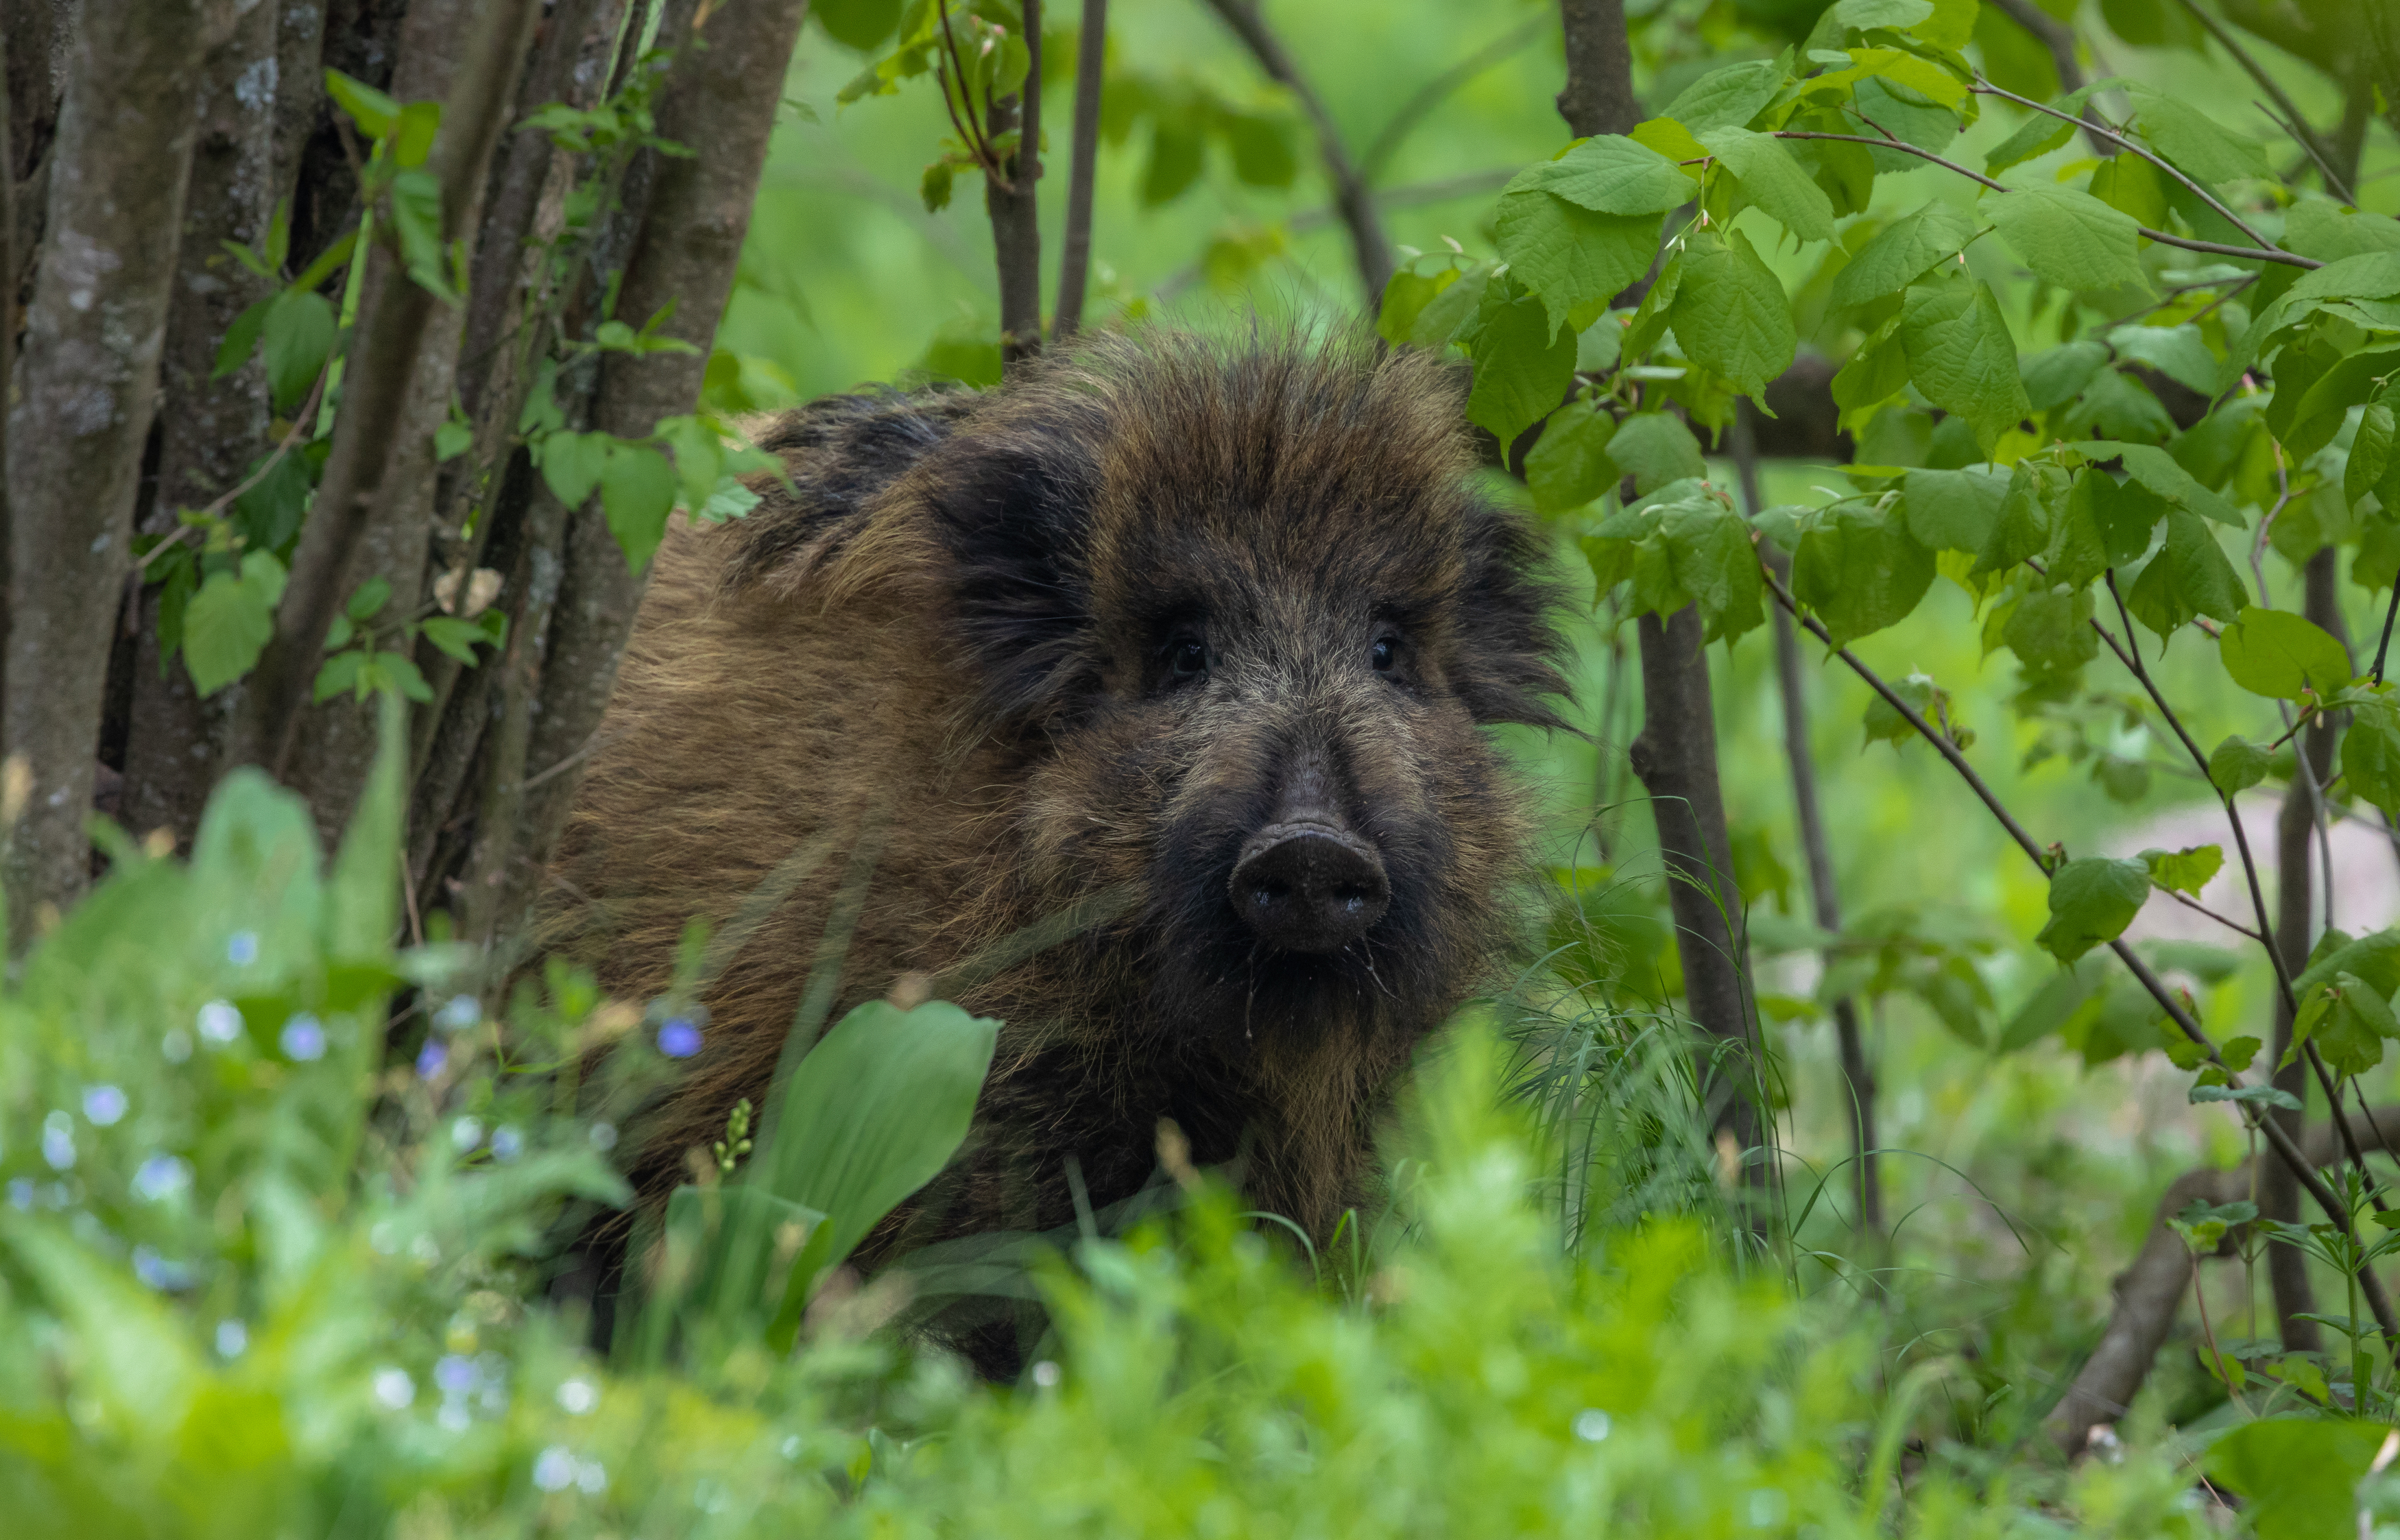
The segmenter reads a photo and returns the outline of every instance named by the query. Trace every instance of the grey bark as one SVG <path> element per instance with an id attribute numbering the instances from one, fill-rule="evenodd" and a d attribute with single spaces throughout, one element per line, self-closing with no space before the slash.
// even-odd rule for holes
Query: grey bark
<path id="1" fill-rule="evenodd" d="M 15 191 L 16 182 L 12 103 L 15 98 L 9 72 L 10 47 L 7 28 L 0 25 L 0 703 L 6 701 L 6 657 L 10 608 L 8 572 L 7 430 L 7 426 L 8 395 L 13 378 L 17 324 Z"/>
<path id="2" fill-rule="evenodd" d="M 176 275 L 160 367 L 160 388 L 173 406 L 159 421 L 156 495 L 139 521 L 143 533 L 163 538 L 179 529 L 178 511 L 204 507 L 239 484 L 251 463 L 268 447 L 268 403 L 264 371 L 256 360 L 221 379 L 214 377 L 216 352 L 237 316 L 274 286 L 225 254 L 222 242 L 236 241 L 263 252 L 277 195 L 273 155 L 278 117 L 278 6 L 260 0 L 201 65 L 198 122 Z M 182 842 L 192 836 L 214 776 L 219 702 L 201 702 L 181 661 L 165 659 L 157 635 L 161 589 L 154 584 L 141 593 L 120 810 L 120 821 L 136 833 L 166 827 Z"/>
<path id="3" fill-rule="evenodd" d="M 1348 152 L 1330 114 L 1262 16 L 1256 0 L 1207 0 L 1211 7 L 1250 51 L 1265 74 L 1290 91 L 1315 128 L 1321 161 L 1334 195 L 1334 204 L 1350 236 L 1368 314 L 1377 313 L 1393 271 L 1391 249 L 1381 224 L 1380 214 L 1367 184 Z M 1625 45 L 1620 22 L 1617 41 L 1620 50 Z"/>
<path id="4" fill-rule="evenodd" d="M 1023 0 L 1025 39 L 1030 54 L 1029 72 L 1019 95 L 993 103 L 988 129 L 993 137 L 1016 128 L 1019 132 L 1018 150 L 1001 166 L 1002 176 L 987 178 L 986 204 L 994 237 L 1001 316 L 1001 350 L 1004 370 L 1013 373 L 1039 353 L 1041 343 L 1040 240 L 1036 188 L 1042 170 L 1040 151 L 1042 90 L 1040 0 Z"/>
<path id="5" fill-rule="evenodd" d="M 381 481 L 341 586 L 342 596 L 377 577 L 390 585 L 390 596 L 367 629 L 379 650 L 403 647 L 397 628 L 421 608 L 433 538 L 434 499 L 439 471 L 432 437 L 447 418 L 466 317 L 458 307 L 431 304 L 403 393 Z M 308 708 L 306 726 L 285 766 L 284 776 L 307 800 L 328 843 L 347 825 L 375 754 L 378 715 L 375 702 L 343 695 Z M 402 23 L 390 93 L 399 101 L 450 100 L 458 85 L 477 7 L 472 0 L 415 0 Z M 378 244 L 369 254 L 361 297 L 361 314 L 379 312 L 392 285 L 415 286 L 393 250 Z M 473 231 L 478 225 L 484 183 L 478 167 L 461 167 L 470 188 L 450 230 Z M 502 92 L 498 121 L 513 117 L 515 78 L 496 71 L 492 86 Z"/>
<path id="6" fill-rule="evenodd" d="M 1057 303 L 1052 322 L 1052 336 L 1058 341 L 1068 340 L 1081 328 L 1087 290 L 1106 36 L 1107 0 L 1084 0 L 1080 24 L 1070 148 L 1070 165 Z"/>
<path id="7" fill-rule="evenodd" d="M 111 635 L 124 587 L 143 445 L 150 427 L 194 140 L 198 75 L 191 68 L 226 20 L 195 0 L 89 0 L 68 56 L 68 85 L 57 131 L 44 242 L 8 416 L 11 614 L 5 675 L 11 682 L 0 728 L 7 753 L 24 756 L 34 779 L 31 801 L 6 841 L 6 881 L 17 936 L 44 906 L 65 906 L 87 885 L 90 850 L 86 834 Z"/>
<path id="8" fill-rule="evenodd" d="M 660 135 L 706 151 L 695 157 L 661 159 L 652 166 L 643 226 L 620 288 L 616 313 L 637 326 L 673 303 L 675 309 L 660 332 L 690 343 L 697 351 L 605 358 L 594 408 L 595 427 L 624 437 L 647 437 L 661 418 L 690 413 L 698 402 L 708 349 L 732 285 L 790 61 L 806 8 L 805 0 L 745 0 L 714 10 L 696 30 L 706 46 L 680 50 L 656 109 Z M 630 571 L 594 497 L 570 517 L 564 570 L 539 671 L 525 770 L 540 783 L 523 788 L 521 837 L 503 877 L 507 894 L 494 919 L 504 929 L 524 913 L 581 779 L 580 755 L 600 723 L 643 592 L 644 578 Z"/>
<path id="9" fill-rule="evenodd" d="M 1771 606 L 1787 758 L 1809 886 L 1813 920 L 1820 930 L 1838 936 L 1842 927 L 1840 898 L 1817 788 L 1800 648 L 1792 617 L 1779 605 Z M 1854 998 L 1844 994 L 1832 1004 L 1852 1138 L 1852 1189 L 1856 1223 L 1863 1236 L 1883 1234 L 1876 1132 L 1876 1088 Z M 1754 516 L 1762 506 L 1750 402 L 1739 402 L 1729 439 L 1747 512 Z M 1789 582 L 1789 560 L 1768 543 L 1760 550 L 1782 580 Z"/>
<path id="10" fill-rule="evenodd" d="M 1577 137 L 1629 132 L 1642 119 L 1643 108 L 1632 86 L 1630 49 L 1622 0 L 1561 0 L 1560 8 L 1567 59 L 1567 83 L 1555 100 L 1559 111 Z"/>
<path id="11" fill-rule="evenodd" d="M 2194 1277 L 2188 1243 L 2167 1222 L 2195 1201 L 2221 1205 L 2247 1199 L 2253 1188 L 2254 1168 L 2247 1163 L 2230 1170 L 2194 1170 L 2175 1180 L 2157 1206 L 2157 1220 L 2134 1262 L 2112 1282 L 2112 1312 L 2104 1334 L 2043 1425 L 2068 1456 L 2081 1452 L 2095 1424 L 2113 1424 L 2123 1416 L 2140 1388 L 2177 1317 L 2184 1294 Z M 2341 1160 L 2331 1127 L 2320 1124 L 2300 1141 L 2304 1158 L 2320 1168 Z M 2400 1105 L 2376 1108 L 2372 1124 L 2384 1129 L 2400 1129 Z M 2269 1158 L 2254 1173 L 2259 1182 L 2282 1163 Z"/>
<path id="12" fill-rule="evenodd" d="M 277 616 L 277 630 L 244 696 L 230 754 L 235 762 L 264 763 L 280 775 L 291 768 L 312 684 L 332 622 L 361 579 L 357 559 L 375 524 L 388 473 L 394 468 L 413 394 L 417 361 L 433 320 L 434 298 L 415 281 L 385 282 L 361 327 L 361 340 L 345 371 L 344 398 L 328 459 Z M 539 8 L 538 0 L 505 0 L 481 8 L 429 163 L 443 187 L 442 227 L 445 237 L 466 230 Z"/>

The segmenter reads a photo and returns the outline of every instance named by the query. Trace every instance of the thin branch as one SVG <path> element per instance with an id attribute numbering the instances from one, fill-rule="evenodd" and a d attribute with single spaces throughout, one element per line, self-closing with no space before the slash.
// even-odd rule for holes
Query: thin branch
<path id="1" fill-rule="evenodd" d="M 1335 194 L 1334 200 L 1350 233 L 1368 311 L 1378 309 L 1393 270 L 1390 248 L 1365 178 L 1349 157 L 1330 112 L 1261 16 L 1257 0 L 1207 0 L 1207 4 L 1250 51 L 1264 73 L 1292 93 L 1316 129 L 1320 157 Z"/>
<path id="2" fill-rule="evenodd" d="M 2241 46 L 2222 22 L 2192 0 L 2180 0 L 2184 7 L 2269 95 L 2288 121 L 2287 127 L 2325 177 L 2327 189 L 2347 204 L 2355 205 L 2355 198 L 2330 168 L 2331 153 L 2286 93 L 2253 55 Z"/>
<path id="3" fill-rule="evenodd" d="M 987 122 L 996 131 L 1016 129 L 1016 149 L 1004 168 L 1005 176 L 987 179 L 985 206 L 993 232 L 1000 316 L 1002 359 L 1004 370 L 1013 375 L 1038 355 L 1042 345 L 1039 220 L 1036 185 L 1042 173 L 1040 159 L 1042 85 L 1041 0 L 1021 0 L 1028 60 L 1027 75 L 1016 95 L 988 106 Z"/>
<path id="4" fill-rule="evenodd" d="M 1519 52 L 1548 32 L 1552 20 L 1547 12 L 1535 11 L 1517 26 L 1429 80 L 1395 111 L 1360 157 L 1358 170 L 1361 179 L 1370 184 L 1376 181 L 1391 157 L 1407 137 L 1443 100 L 1480 74 Z"/>
<path id="5" fill-rule="evenodd" d="M 2146 226 L 2137 226 L 2137 233 L 2155 242 L 2201 252 L 2248 260 L 2270 261 L 2313 270 L 2324 266 L 2321 261 L 2267 247 L 2248 248 L 2184 238 Z M 1896 143 L 1864 136 L 1786 129 L 1773 131 L 1779 139 L 1813 140 L 1851 143 L 1914 155 L 1976 182 L 1992 190 L 2006 192 L 2011 190 L 1993 178 L 1972 170 L 1934 153 L 1903 142 Z"/>
<path id="6" fill-rule="evenodd" d="M 1065 341 L 1081 328 L 1087 290 L 1106 36 L 1107 0 L 1084 0 L 1080 27 L 1070 145 L 1071 159 L 1057 293 L 1052 323 L 1053 341 Z"/>
<path id="7" fill-rule="evenodd" d="M 1823 643 L 1946 759 L 2036 865 L 2047 874 L 2054 868 L 2050 855 L 2017 822 L 1955 745 L 1848 647 L 1836 646 L 1821 621 L 1802 612 L 1780 580 L 1762 564 L 1763 579 L 1778 602 Z M 2243 1103 L 2242 1115 L 2249 1125 L 2262 1132 L 2337 1229 L 2346 1236 L 2355 1236 L 2348 1207 L 2324 1180 L 2288 1134 L 2273 1119 L 2260 1116 L 2256 1108 Z M 2240 1075 L 2225 1066 L 2215 1044 L 2179 1000 L 2120 936 L 2107 945 L 2181 1032 L 2207 1054 L 2208 1059 L 2225 1072 L 2227 1084 L 2237 1091 L 2243 1087 Z M 2362 1268 L 2357 1279 L 2388 1341 L 2400 1348 L 2400 1321 L 2371 1268 Z"/>
<path id="8" fill-rule="evenodd" d="M 269 474 L 289 452 L 309 434 L 326 382 L 328 372 L 321 371 L 295 414 L 291 429 L 252 473 L 191 516 L 197 522 L 182 525 L 133 565 L 137 579 L 166 551 L 177 545 L 198 527 L 197 521 L 216 517 Z"/>
<path id="9" fill-rule="evenodd" d="M 2072 123 L 2082 123 L 2089 131 L 2096 131 L 2173 177 L 2261 248 L 2273 249 L 2272 244 L 2199 183 L 2152 151 L 2113 129 L 2089 123 L 1993 85 L 1979 75 L 1970 89 L 1978 94 L 1996 95 L 2048 116 Z"/>

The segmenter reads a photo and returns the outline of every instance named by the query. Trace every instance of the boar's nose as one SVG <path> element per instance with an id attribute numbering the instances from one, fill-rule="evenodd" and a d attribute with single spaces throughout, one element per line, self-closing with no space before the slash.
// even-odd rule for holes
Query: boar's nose
<path id="1" fill-rule="evenodd" d="M 1314 821 L 1275 824 L 1261 829 L 1245 843 L 1229 885 L 1233 904 L 1244 921 L 1264 942 L 1281 950 L 1318 953 L 1335 951 L 1362 935 L 1389 907 L 1390 887 L 1383 864 L 1371 847 L 1344 830 Z"/>

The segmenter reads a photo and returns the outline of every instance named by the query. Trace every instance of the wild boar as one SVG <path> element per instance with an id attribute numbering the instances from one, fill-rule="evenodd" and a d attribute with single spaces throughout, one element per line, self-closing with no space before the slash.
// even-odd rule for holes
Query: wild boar
<path id="1" fill-rule="evenodd" d="M 1154 1176 L 1160 1120 L 1179 1124 L 1197 1163 L 1231 1163 L 1251 1201 L 1321 1238 L 1362 1190 L 1377 1110 L 1412 1047 L 1472 991 L 1507 939 L 1528 828 L 1524 794 L 1482 726 L 1561 723 L 1544 550 L 1527 523 L 1475 493 L 1457 376 L 1431 360 L 1284 338 L 1224 343 L 1160 332 L 1098 337 L 997 390 L 845 395 L 806 405 L 757 431 L 791 476 L 738 523 L 675 526 L 664 543 L 560 854 L 548 904 L 552 934 L 619 995 L 645 999 L 669 988 L 686 920 L 774 904 L 705 988 L 704 1046 L 639 1141 L 632 1175 L 653 1198 L 687 1176 L 686 1152 L 717 1138 L 737 1097 L 762 1103 L 812 968 L 839 967 L 834 1015 L 911 974 L 939 976 L 1078 906 L 1110 918 L 956 990 L 960 1004 L 1007 1022 L 962 1158 L 868 1240 L 865 1261 L 934 1237 L 1070 1222 L 1070 1158 L 1095 1206 L 1132 1193 Z"/>

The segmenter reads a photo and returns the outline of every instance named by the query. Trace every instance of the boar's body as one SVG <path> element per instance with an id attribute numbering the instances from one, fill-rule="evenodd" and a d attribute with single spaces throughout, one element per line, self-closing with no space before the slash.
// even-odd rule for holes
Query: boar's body
<path id="1" fill-rule="evenodd" d="M 999 391 L 835 398 L 797 411 L 758 433 L 794 478 L 736 525 L 674 528 L 662 547 L 546 901 L 551 935 L 627 998 L 666 991 L 688 918 L 724 926 L 701 1054 L 639 1138 L 634 1179 L 652 1198 L 687 1177 L 686 1151 L 717 1138 L 737 1097 L 761 1102 L 819 951 L 839 946 L 834 1015 L 913 973 L 961 977 L 960 1003 L 1007 1021 L 966 1154 L 869 1239 L 865 1260 L 938 1237 L 1070 1222 L 1070 1157 L 1097 1206 L 1134 1193 L 1155 1173 L 1158 1120 L 1175 1119 L 1200 1163 L 1231 1162 L 1253 1201 L 1322 1236 L 1359 1185 L 1379 1099 L 1415 1043 L 1464 998 L 1502 943 L 1525 828 L 1518 792 L 1479 724 L 1554 721 L 1539 696 L 1559 688 L 1529 533 L 1471 494 L 1454 380 L 1430 363 L 1289 343 L 1220 346 L 1171 335 L 1099 339 Z M 997 973 L 973 965 L 1010 937 L 1078 906 L 1110 917 Z"/>

